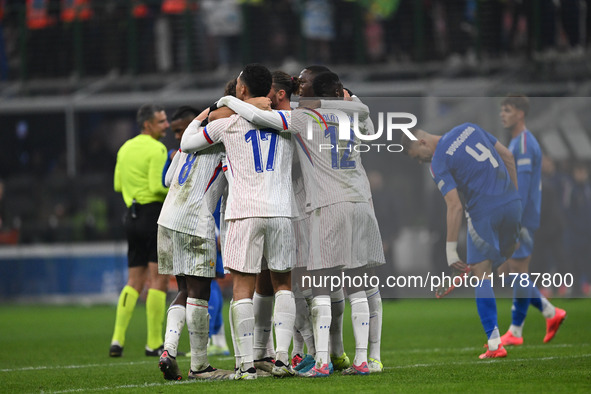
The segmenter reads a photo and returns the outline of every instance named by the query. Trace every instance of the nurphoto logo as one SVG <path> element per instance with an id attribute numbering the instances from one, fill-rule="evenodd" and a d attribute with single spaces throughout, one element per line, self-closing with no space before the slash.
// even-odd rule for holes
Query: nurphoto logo
<path id="1" fill-rule="evenodd" d="M 413 141 L 417 138 L 408 130 L 417 125 L 417 119 L 414 114 L 403 112 L 378 112 L 378 129 L 369 130 L 366 121 L 360 124 L 358 112 L 351 117 L 341 110 L 332 110 L 328 113 L 323 115 L 316 112 L 315 114 L 305 113 L 309 116 L 306 137 L 310 141 L 313 137 L 313 127 L 315 123 L 325 130 L 325 137 L 329 139 L 329 143 L 319 145 L 319 150 L 346 151 L 367 152 L 371 150 L 394 152 L 402 152 L 403 146 L 397 143 L 392 143 L 394 130 L 401 131 Z M 366 143 L 379 139 L 383 135 L 385 130 L 387 143 Z M 339 144 L 339 140 L 348 142 L 344 144 Z M 395 137 L 399 141 L 399 136 Z"/>

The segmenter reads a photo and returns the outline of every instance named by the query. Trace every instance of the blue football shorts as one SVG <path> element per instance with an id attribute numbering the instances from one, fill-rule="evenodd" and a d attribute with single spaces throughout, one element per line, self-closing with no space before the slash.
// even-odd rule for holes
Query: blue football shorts
<path id="1" fill-rule="evenodd" d="M 506 255 L 508 250 L 518 241 L 519 237 L 522 209 L 520 200 L 515 200 L 502 206 L 489 210 L 482 218 L 472 218 L 467 214 L 467 224 L 468 228 L 467 241 L 467 264 L 475 264 L 490 259 L 495 269 L 507 259 L 502 255 Z"/>
<path id="2" fill-rule="evenodd" d="M 526 227 L 521 227 L 519 242 L 519 246 L 516 250 L 512 256 L 512 258 L 518 259 L 525 258 L 531 255 L 533 251 L 534 243 L 534 237 L 535 231 L 530 229 Z"/>

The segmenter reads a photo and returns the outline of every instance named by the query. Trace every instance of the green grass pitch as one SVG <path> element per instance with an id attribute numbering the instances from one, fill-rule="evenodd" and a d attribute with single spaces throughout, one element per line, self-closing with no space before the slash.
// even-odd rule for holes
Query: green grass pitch
<path id="1" fill-rule="evenodd" d="M 260 378 L 256 381 L 190 382 L 166 382 L 157 367 L 157 358 L 147 358 L 143 353 L 145 338 L 145 315 L 143 305 L 139 304 L 131 321 L 123 357 L 119 359 L 108 358 L 108 350 L 115 314 L 115 306 L 34 306 L 0 305 L 0 348 L 4 351 L 0 361 L 0 392 L 14 393 L 137 392 L 259 392 L 279 393 L 324 392 L 520 392 L 591 392 L 591 299 L 556 300 L 555 304 L 567 310 L 569 316 L 552 342 L 544 345 L 545 320 L 537 310 L 530 308 L 524 331 L 525 344 L 520 347 L 510 349 L 507 359 L 478 360 L 485 337 L 479 322 L 474 301 L 470 299 L 414 300 L 384 301 L 382 348 L 383 373 L 366 376 L 334 376 L 324 379 L 290 378 L 286 379 Z M 501 298 L 498 302 L 500 328 L 503 334 L 510 324 L 510 300 Z M 349 308 L 345 312 L 344 340 L 347 354 L 353 357 L 354 351 Z M 233 369 L 233 357 L 211 357 L 210 361 L 215 367 Z M 182 357 L 178 359 L 182 370 L 189 371 L 189 357 Z M 181 338 L 181 350 L 189 350 L 186 330 Z"/>

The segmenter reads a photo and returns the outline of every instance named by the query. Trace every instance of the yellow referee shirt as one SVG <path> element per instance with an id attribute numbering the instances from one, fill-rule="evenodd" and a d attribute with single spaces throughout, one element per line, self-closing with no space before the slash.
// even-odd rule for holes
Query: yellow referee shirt
<path id="1" fill-rule="evenodd" d="M 125 142 L 118 151 L 114 177 L 114 190 L 122 193 L 126 205 L 130 207 L 134 199 L 140 204 L 146 204 L 154 202 L 163 202 L 166 196 L 168 189 L 162 185 L 162 176 L 165 164 L 167 160 L 167 149 L 163 143 L 146 134 L 139 134 L 139 135 Z"/>

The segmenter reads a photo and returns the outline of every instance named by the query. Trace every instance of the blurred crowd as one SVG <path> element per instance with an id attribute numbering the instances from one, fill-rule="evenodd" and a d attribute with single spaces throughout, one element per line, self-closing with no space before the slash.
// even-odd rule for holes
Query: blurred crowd
<path id="1" fill-rule="evenodd" d="M 360 64 L 447 59 L 454 61 L 510 55 L 582 54 L 586 48 L 591 11 L 585 0 L 239 0 L 0 0 L 0 79 L 96 75 L 114 72 L 134 74 L 168 72 L 224 71 L 233 66 L 254 62 L 277 65 L 288 63 Z"/>
<path id="2" fill-rule="evenodd" d="M 1 119 L 3 132 L 0 136 L 0 145 L 4 149 L 0 158 L 0 178 L 4 185 L 4 197 L 0 198 L 0 243 L 44 243 L 113 240 L 123 239 L 122 220 L 125 208 L 121 203 L 121 198 L 113 191 L 113 175 L 117 151 L 124 141 L 137 133 L 133 111 L 92 111 L 75 115 L 75 121 L 79 131 L 76 136 L 75 162 L 76 176 L 68 173 L 65 124 L 62 114 L 41 113 L 22 115 L 3 115 Z M 171 148 L 177 148 L 173 135 L 170 131 L 165 143 Z"/>
<path id="3" fill-rule="evenodd" d="M 591 244 L 588 239 L 591 232 L 591 182 L 589 176 L 589 167 L 588 163 L 577 161 L 557 163 L 545 155 L 542 165 L 542 204 L 540 228 L 536 237 L 536 245 L 532 258 L 536 268 L 537 272 L 560 273 L 571 273 L 575 279 L 575 285 L 571 288 L 562 285 L 557 291 L 562 295 L 591 295 L 591 271 L 588 258 L 591 252 Z"/>

